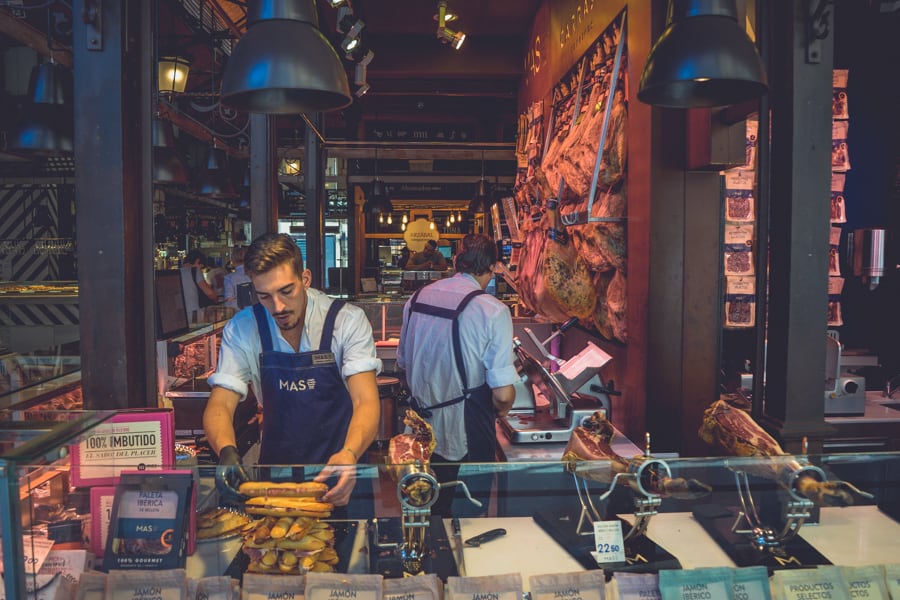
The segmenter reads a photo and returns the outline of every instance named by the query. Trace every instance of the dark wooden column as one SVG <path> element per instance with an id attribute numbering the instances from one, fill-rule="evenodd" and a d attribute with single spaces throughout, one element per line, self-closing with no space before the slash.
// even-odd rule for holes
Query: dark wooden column
<path id="1" fill-rule="evenodd" d="M 274 117 L 266 114 L 250 114 L 251 137 L 250 142 L 251 198 L 251 234 L 254 239 L 263 234 L 277 230 L 278 187 L 276 174 L 277 162 L 276 158 Z"/>
<path id="2" fill-rule="evenodd" d="M 76 74 L 74 87 L 77 233 L 82 382 L 86 409 L 138 407 L 157 404 L 153 372 L 154 361 L 152 328 L 154 323 L 151 209 L 149 187 L 149 167 L 150 79 L 155 70 L 149 59 L 150 17 L 137 0 L 76 0 L 73 5 L 74 23 L 73 49 Z M 96 21 L 86 23 L 82 15 L 96 15 Z"/>
<path id="3" fill-rule="evenodd" d="M 312 286 L 318 288 L 324 288 L 325 279 L 324 272 L 324 172 L 322 143 L 318 136 L 321 131 L 323 121 L 321 113 L 313 113 L 309 115 L 309 122 L 305 130 L 305 162 L 303 166 L 305 195 L 306 267 L 312 272 Z"/>
<path id="4" fill-rule="evenodd" d="M 807 62 L 805 23 L 806 1 L 771 2 L 771 61 L 769 73 L 772 104 L 769 315 L 765 414 L 781 422 L 782 438 L 789 451 L 798 451 L 801 436 L 809 436 L 812 452 L 828 429 L 824 422 L 824 384 L 829 232 L 829 210 L 822 200 L 830 195 L 832 71 L 833 59 L 831 36 L 820 41 L 819 62 Z"/>

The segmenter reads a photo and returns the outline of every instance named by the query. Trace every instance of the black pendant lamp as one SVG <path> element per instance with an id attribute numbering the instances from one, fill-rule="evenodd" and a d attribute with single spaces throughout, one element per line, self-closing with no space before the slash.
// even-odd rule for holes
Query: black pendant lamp
<path id="1" fill-rule="evenodd" d="M 483 212 L 489 212 L 492 199 L 492 191 L 489 181 L 485 178 L 484 169 L 484 152 L 482 152 L 481 171 L 481 177 L 478 182 L 475 193 L 468 207 L 469 214 L 473 217 L 476 213 Z"/>
<path id="2" fill-rule="evenodd" d="M 188 185 L 189 181 L 188 173 L 184 162 L 175 144 L 174 129 L 172 123 L 160 118 L 155 118 L 153 122 L 152 138 L 153 142 L 153 162 L 152 171 L 154 184 Z"/>
<path id="3" fill-rule="evenodd" d="M 30 103 L 24 107 L 23 115 L 16 130 L 12 133 L 10 145 L 11 149 L 42 155 L 51 155 L 74 152 L 74 121 L 72 103 L 73 80 L 71 71 L 63 66 L 51 61 L 35 66 L 32 70 L 29 82 L 29 93 Z"/>
<path id="4" fill-rule="evenodd" d="M 371 192 L 364 205 L 364 210 L 369 213 L 376 216 L 393 212 L 393 206 L 389 196 L 388 189 L 384 181 L 378 175 L 377 150 L 376 148 L 374 167 L 375 174 L 371 184 Z"/>
<path id="5" fill-rule="evenodd" d="M 200 174 L 197 183 L 197 193 L 202 196 L 220 199 L 229 199 L 238 197 L 227 170 L 227 155 L 224 149 L 218 147 L 214 144 L 208 151 L 206 163 Z"/>
<path id="6" fill-rule="evenodd" d="M 710 107 L 731 105 L 761 96 L 768 90 L 765 70 L 757 50 L 738 20 L 735 0 L 669 0 L 666 29 L 651 49 L 641 77 L 638 99 L 645 103 L 658 106 L 677 108 Z"/>
<path id="7" fill-rule="evenodd" d="M 221 94 L 223 104 L 242 111 L 275 114 L 285 114 L 336 110 L 348 106 L 352 101 L 348 80 L 340 57 L 319 29 L 315 0 L 250 0 L 247 13 L 248 28 L 235 47 L 224 71 Z"/>

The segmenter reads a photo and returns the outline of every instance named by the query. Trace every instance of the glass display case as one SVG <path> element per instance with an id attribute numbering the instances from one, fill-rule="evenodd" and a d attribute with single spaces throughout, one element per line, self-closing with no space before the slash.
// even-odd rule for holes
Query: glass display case
<path id="1" fill-rule="evenodd" d="M 58 386 L 68 386 L 80 369 L 78 282 L 62 281 L 43 281 L 38 283 L 22 282 L 0 282 L 0 408 L 31 401 L 41 402 Z"/>
<path id="2" fill-rule="evenodd" d="M 504 462 L 463 465 L 457 482 L 437 482 L 431 465 L 421 463 L 387 464 L 383 454 L 369 452 L 370 463 L 358 465 L 355 490 L 347 508 L 320 504 L 315 492 L 303 487 L 305 498 L 283 499 L 285 484 L 311 481 L 323 466 L 249 467 L 254 484 L 245 490 L 248 502 L 219 511 L 214 469 L 177 459 L 152 476 L 163 480 L 178 472 L 195 490 L 185 518 L 183 538 L 167 542 L 185 547 L 183 559 L 175 562 L 191 578 L 227 575 L 240 582 L 246 573 L 267 573 L 288 577 L 309 571 L 378 575 L 389 579 L 423 571 L 445 579 L 520 573 L 525 591 L 534 575 L 599 570 L 614 578 L 616 573 L 761 565 L 772 571 L 829 564 L 847 566 L 895 562 L 900 543 L 900 452 L 738 458 L 657 458 L 643 452 L 633 457 L 614 444 L 608 460 L 562 460 L 563 444 L 545 446 L 541 461 L 511 456 Z M 168 549 L 117 537 L 112 547 L 92 537 L 118 531 L 121 506 L 109 512 L 88 509 L 96 493 L 120 494 L 124 483 L 90 484 L 71 457 L 73 444 L 99 445 L 89 434 L 111 415 L 72 412 L 65 423 L 0 423 L 3 545 L 7 597 L 23 598 L 25 589 L 44 589 L 53 579 L 47 561 L 34 561 L 57 548 L 86 553 L 96 546 L 126 557 Z M 430 506 L 443 494 L 454 494 L 452 516 L 433 514 Z M 110 568 L 107 555 L 78 563 L 83 570 Z M 96 520 L 113 520 L 100 528 Z"/>

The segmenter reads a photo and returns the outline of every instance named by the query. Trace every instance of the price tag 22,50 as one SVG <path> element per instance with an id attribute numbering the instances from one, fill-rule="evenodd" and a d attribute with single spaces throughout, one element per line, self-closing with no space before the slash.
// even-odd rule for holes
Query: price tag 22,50
<path id="1" fill-rule="evenodd" d="M 618 519 L 613 521 L 597 521 L 593 523 L 594 529 L 595 551 L 590 553 L 596 561 L 598 565 L 620 562 L 625 562 L 625 554 L 621 522 Z"/>

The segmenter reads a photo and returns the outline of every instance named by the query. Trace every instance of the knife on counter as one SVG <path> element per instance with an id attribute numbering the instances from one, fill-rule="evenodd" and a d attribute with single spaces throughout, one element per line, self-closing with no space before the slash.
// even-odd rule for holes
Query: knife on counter
<path id="1" fill-rule="evenodd" d="M 462 577 L 466 576 L 466 572 L 464 560 L 464 556 L 463 541 L 461 535 L 461 528 L 459 518 L 455 517 L 451 519 L 451 527 L 453 542 L 453 548 L 457 565 L 458 574 Z"/>

